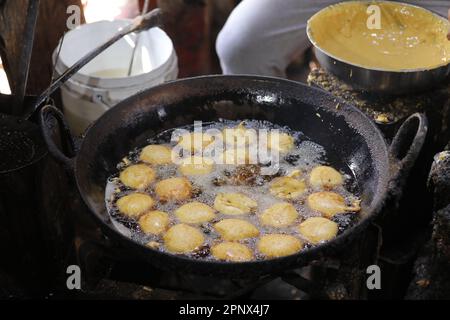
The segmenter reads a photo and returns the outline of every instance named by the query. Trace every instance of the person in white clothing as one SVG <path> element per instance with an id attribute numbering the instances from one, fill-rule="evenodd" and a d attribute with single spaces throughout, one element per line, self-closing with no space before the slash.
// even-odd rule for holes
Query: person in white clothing
<path id="1" fill-rule="evenodd" d="M 327 6 L 342 1 L 322 0 L 243 0 L 232 12 L 217 39 L 216 50 L 219 57 L 222 70 L 224 74 L 247 74 L 285 77 L 285 71 L 288 65 L 298 56 L 304 53 L 310 46 L 306 33 L 307 20 L 318 11 Z M 425 7 L 447 17 L 450 0 L 407 1 L 405 2 Z"/>

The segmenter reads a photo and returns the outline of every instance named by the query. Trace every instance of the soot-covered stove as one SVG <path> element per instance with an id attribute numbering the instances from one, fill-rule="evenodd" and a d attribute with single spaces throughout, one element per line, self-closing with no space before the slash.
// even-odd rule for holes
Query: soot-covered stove
<path id="1" fill-rule="evenodd" d="M 442 199 L 448 180 L 436 179 L 449 169 L 445 165 L 448 154 L 440 154 L 435 163 L 429 181 L 441 181 L 433 183 L 427 181 L 433 160 L 431 155 L 441 150 L 449 138 L 448 121 L 450 106 L 450 90 L 446 87 L 415 96 L 401 97 L 383 97 L 361 94 L 320 69 L 313 69 L 308 79 L 310 85 L 319 87 L 356 105 L 378 123 L 388 142 L 405 118 L 415 112 L 425 112 L 430 120 L 430 132 L 426 145 L 409 178 L 399 177 L 384 210 L 383 218 L 366 230 L 364 238 L 332 256 L 328 256 L 296 269 L 256 278 L 234 279 L 180 273 L 158 269 L 142 261 L 131 259 L 125 250 L 105 237 L 90 218 L 80 198 L 62 170 L 49 159 L 43 175 L 43 181 L 51 181 L 58 195 L 58 201 L 48 201 L 46 211 L 55 212 L 46 218 L 56 227 L 46 231 L 53 245 L 50 249 L 54 258 L 42 263 L 50 263 L 52 272 L 46 290 L 37 293 L 49 297 L 100 299 L 104 298 L 117 299 L 284 299 L 294 300 L 319 299 L 394 299 L 421 297 L 420 292 L 432 286 L 432 274 L 436 272 L 430 252 L 436 255 L 436 248 L 432 245 L 437 241 L 443 246 L 442 233 L 450 224 L 445 218 L 448 211 L 433 215 L 433 208 L 442 209 L 446 200 Z M 82 271 L 81 290 L 67 290 L 67 267 L 71 265 L 79 265 Z M 368 290 L 367 281 L 370 274 L 367 268 L 372 265 L 378 265 L 382 271 L 381 289 Z M 443 251 L 439 267 L 448 263 Z M 430 228 L 431 221 L 435 222 L 434 229 Z M 436 294 L 445 295 L 445 290 Z M 435 206 L 440 201 L 441 207 Z"/>
<path id="2" fill-rule="evenodd" d="M 142 261 L 132 259 L 126 250 L 105 237 L 90 217 L 73 184 L 62 168 L 47 157 L 40 166 L 39 186 L 38 227 L 45 243 L 42 255 L 34 255 L 22 261 L 19 269 L 0 270 L 0 277 L 7 285 L 0 290 L 1 297 L 31 297 L 97 299 L 275 299 L 301 300 L 322 299 L 368 299 L 437 298 L 450 297 L 450 279 L 440 271 L 448 268 L 450 259 L 450 216 L 449 212 L 450 176 L 450 152 L 439 153 L 433 160 L 433 155 L 441 151 L 450 139 L 449 121 L 450 113 L 450 88 L 446 85 L 427 93 L 404 97 L 383 97 L 359 93 L 317 67 L 310 73 L 308 80 L 309 84 L 323 89 L 357 106 L 376 122 L 389 141 L 404 119 L 415 112 L 425 112 L 430 122 L 429 135 L 425 146 L 409 177 L 400 176 L 396 181 L 380 219 L 368 228 L 363 239 L 336 253 L 283 273 L 243 279 L 233 279 L 181 273 L 158 269 Z M 366 285 L 370 274 L 368 266 L 379 265 L 381 272 L 381 290 Z M 71 273 L 68 266 L 79 266 L 81 270 L 81 289 L 67 289 Z M 47 272 L 39 274 L 27 271 L 30 265 Z"/>
<path id="3" fill-rule="evenodd" d="M 65 298 L 110 299 L 289 299 L 293 300 L 330 299 L 403 299 L 450 298 L 450 158 L 450 84 L 445 84 L 431 92 L 403 97 L 377 96 L 358 92 L 319 68 L 315 68 L 308 76 L 309 84 L 323 89 L 357 106 L 377 123 L 389 141 L 404 119 L 416 112 L 425 112 L 429 120 L 429 135 L 422 153 L 408 178 L 400 177 L 387 202 L 382 219 L 368 228 L 364 238 L 332 256 L 328 256 L 296 269 L 260 277 L 241 279 L 218 278 L 205 275 L 192 275 L 157 269 L 141 261 L 130 259 L 128 252 L 106 238 L 91 219 L 78 194 L 72 180 L 50 157 L 46 157 L 34 166 L 20 173 L 0 176 L 0 191 L 3 197 L 0 202 L 0 246 L 3 262 L 0 266 L 0 298 L 19 298 L 42 297 L 53 299 Z M 369 265 L 378 265 L 382 271 L 381 289 L 369 290 L 367 284 Z M 79 266 L 81 270 L 81 289 L 69 288 L 70 266 Z M 15 41 L 30 46 L 26 41 Z"/>

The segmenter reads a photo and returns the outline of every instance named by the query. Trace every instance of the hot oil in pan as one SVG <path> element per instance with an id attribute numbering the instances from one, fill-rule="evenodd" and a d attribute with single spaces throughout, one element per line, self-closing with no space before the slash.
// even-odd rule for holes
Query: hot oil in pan
<path id="1" fill-rule="evenodd" d="M 157 202 L 152 209 L 168 213 L 170 217 L 170 227 L 180 223 L 173 212 L 184 204 L 194 201 L 203 203 L 213 208 L 216 196 L 221 193 L 240 193 L 257 202 L 257 209 L 250 213 L 234 216 L 226 215 L 216 211 L 215 218 L 208 222 L 191 226 L 198 229 L 203 235 L 205 240 L 202 246 L 193 251 L 185 254 L 197 259 L 214 260 L 210 248 L 222 242 L 221 235 L 214 229 L 214 224 L 224 219 L 239 219 L 249 222 L 259 230 L 259 236 L 237 242 L 248 247 L 256 260 L 268 258 L 259 251 L 257 243 L 264 235 L 275 234 L 290 235 L 302 241 L 304 245 L 302 250 L 315 245 L 299 232 L 299 224 L 312 217 L 321 217 L 322 213 L 312 210 L 307 204 L 307 197 L 313 193 L 325 190 L 310 185 L 308 179 L 311 172 L 317 166 L 325 165 L 333 167 L 339 170 L 343 178 L 343 184 L 333 187 L 331 191 L 343 196 L 347 205 L 354 203 L 357 199 L 357 188 L 354 177 L 348 167 L 342 164 L 327 163 L 327 154 L 323 147 L 313 142 L 300 132 L 291 130 L 285 127 L 280 127 L 265 121 L 244 120 L 246 129 L 276 129 L 293 137 L 294 147 L 288 152 L 280 156 L 279 170 L 272 176 L 260 175 L 261 165 L 244 165 L 216 164 L 210 173 L 201 175 L 187 176 L 193 187 L 192 199 L 181 202 L 160 202 L 154 190 L 154 184 L 159 181 L 170 178 L 183 176 L 180 172 L 179 167 L 174 164 L 154 166 L 150 166 L 156 170 L 156 181 L 146 189 L 138 192 L 148 194 Z M 112 220 L 118 231 L 142 244 L 150 244 L 153 249 L 167 252 L 162 235 L 153 235 L 142 232 L 137 221 L 127 217 L 119 212 L 116 203 L 119 198 L 137 192 L 125 186 L 120 180 L 117 174 L 108 180 L 106 190 L 106 204 Z M 280 202 L 288 202 L 292 204 L 298 213 L 297 219 L 287 227 L 277 227 L 263 225 L 260 219 L 263 212 L 270 207 Z M 270 193 L 270 185 L 275 179 L 286 176 L 291 176 L 298 180 L 304 180 L 307 188 L 303 194 L 294 200 L 282 199 Z M 343 212 L 329 218 L 338 224 L 338 234 L 353 226 L 358 221 L 358 213 L 352 212 Z M 165 145 L 173 148 L 177 144 L 170 142 L 173 129 L 162 133 L 148 140 L 149 144 Z M 204 131 L 211 128 L 222 130 L 226 128 L 237 128 L 242 122 L 223 120 L 203 126 Z M 119 171 L 130 165 L 142 163 L 139 158 L 141 149 L 132 151 L 118 167 Z M 193 132 L 193 126 L 182 128 Z"/>

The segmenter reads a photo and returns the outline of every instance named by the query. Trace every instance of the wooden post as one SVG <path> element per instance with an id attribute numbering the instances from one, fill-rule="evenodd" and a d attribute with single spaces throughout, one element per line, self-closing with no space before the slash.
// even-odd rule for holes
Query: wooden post
<path id="1" fill-rule="evenodd" d="M 46 0 L 41 2 L 37 24 L 36 33 L 33 49 L 29 79 L 27 90 L 27 94 L 39 94 L 45 90 L 49 85 L 53 71 L 52 55 L 53 51 L 57 46 L 59 40 L 67 30 L 66 24 L 68 19 L 67 8 L 71 5 L 78 5 L 82 10 L 81 0 Z M 81 23 L 84 23 L 84 17 L 82 13 L 81 18 Z"/>
<path id="2" fill-rule="evenodd" d="M 158 0 L 158 6 L 167 13 L 164 22 L 164 29 L 173 41 L 178 56 L 180 69 L 179 78 L 209 73 L 210 61 L 210 52 L 208 12 L 207 8 L 208 0 L 202 1 L 188 1 L 193 3 L 188 5 L 184 0 Z"/>
<path id="3" fill-rule="evenodd" d="M 37 6 L 38 2 L 27 0 L 18 0 L 16 1 L 6 1 L 0 2 L 0 53 L 2 57 L 2 61 L 6 71 L 10 85 L 12 93 L 23 96 L 25 90 L 24 86 L 28 75 L 28 64 L 30 56 L 30 52 L 33 39 L 33 31 L 35 27 L 37 12 Z"/>
<path id="4" fill-rule="evenodd" d="M 27 94 L 39 94 L 49 85 L 53 69 L 53 65 L 51 59 L 52 52 L 57 45 L 58 41 L 67 29 L 66 22 L 68 17 L 67 10 L 68 6 L 73 5 L 78 5 L 82 10 L 81 0 L 47 0 L 40 1 L 38 19 L 36 24 L 35 35 L 26 91 Z M 24 63 L 21 53 L 24 37 L 26 31 L 27 11 L 30 3 L 36 3 L 36 0 L 16 0 L 12 1 L 0 1 L 0 52 L 10 84 L 13 93 L 17 91 L 23 83 L 23 78 L 18 71 L 20 70 Z M 81 13 L 81 22 L 84 23 L 84 18 Z"/>

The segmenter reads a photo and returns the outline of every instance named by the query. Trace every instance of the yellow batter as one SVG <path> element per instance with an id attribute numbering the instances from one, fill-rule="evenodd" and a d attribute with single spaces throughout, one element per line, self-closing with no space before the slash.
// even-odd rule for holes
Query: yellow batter
<path id="1" fill-rule="evenodd" d="M 371 1 L 372 2 L 362 2 L 352 1 L 328 7 L 314 15 L 309 22 L 309 32 L 317 46 L 338 59 L 368 68 L 395 71 L 415 69 L 429 69 L 444 65 L 450 62 L 450 43 L 447 39 L 447 35 L 450 25 L 448 21 L 435 15 L 424 9 L 400 3 Z M 377 5 L 380 9 L 380 14 L 381 29 L 369 29 L 367 22 L 371 14 L 366 13 L 369 5 Z"/>

